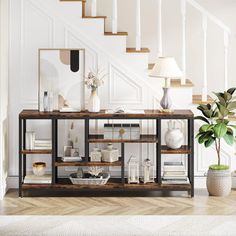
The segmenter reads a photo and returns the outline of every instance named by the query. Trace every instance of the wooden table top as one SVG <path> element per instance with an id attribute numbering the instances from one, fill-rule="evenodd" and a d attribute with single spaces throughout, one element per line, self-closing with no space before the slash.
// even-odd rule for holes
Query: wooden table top
<path id="1" fill-rule="evenodd" d="M 76 112 L 61 112 L 57 111 L 49 112 L 41 112 L 37 110 L 24 110 L 19 114 L 19 118 L 24 119 L 50 119 L 54 118 L 59 119 L 83 119 L 87 118 L 94 119 L 145 119 L 155 119 L 159 118 L 164 119 L 189 119 L 194 117 L 193 111 L 189 110 L 174 110 L 174 111 L 170 113 L 166 113 L 162 112 L 159 110 L 143 110 L 146 112 L 142 113 L 142 112 L 134 114 L 126 113 L 114 114 L 106 113 L 105 110 L 101 110 L 101 112 L 97 113 L 92 113 L 85 110 L 86 111 Z"/>

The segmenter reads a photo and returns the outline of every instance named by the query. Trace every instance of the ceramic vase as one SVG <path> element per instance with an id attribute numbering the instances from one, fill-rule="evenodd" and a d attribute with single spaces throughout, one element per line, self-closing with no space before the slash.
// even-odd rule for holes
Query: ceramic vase
<path id="1" fill-rule="evenodd" d="M 179 149 L 183 144 L 184 140 L 184 136 L 180 129 L 176 128 L 175 127 L 175 121 L 169 121 L 168 124 L 168 131 L 166 132 L 165 139 L 166 144 L 169 148 L 174 149 Z"/>
<path id="2" fill-rule="evenodd" d="M 95 89 L 91 91 L 91 94 L 89 100 L 88 107 L 88 111 L 91 112 L 100 112 L 100 100 L 97 94 L 97 90 Z"/>

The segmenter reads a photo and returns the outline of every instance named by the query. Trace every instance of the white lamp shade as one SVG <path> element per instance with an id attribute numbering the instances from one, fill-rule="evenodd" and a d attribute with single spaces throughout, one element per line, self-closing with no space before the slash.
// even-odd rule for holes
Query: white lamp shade
<path id="1" fill-rule="evenodd" d="M 181 78 L 183 75 L 182 71 L 181 71 L 173 57 L 159 57 L 152 70 L 150 74 L 150 76 L 154 77 L 163 78 Z"/>

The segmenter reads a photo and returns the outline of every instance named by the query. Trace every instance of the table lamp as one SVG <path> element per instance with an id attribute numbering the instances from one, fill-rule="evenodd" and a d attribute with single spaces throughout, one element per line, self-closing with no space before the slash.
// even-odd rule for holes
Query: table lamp
<path id="1" fill-rule="evenodd" d="M 165 80 L 165 85 L 163 88 L 163 90 L 164 94 L 162 99 L 161 100 L 160 104 L 162 108 L 162 112 L 172 112 L 171 110 L 172 102 L 170 96 L 170 79 L 179 78 L 180 78 L 184 75 L 183 74 L 179 68 L 174 58 L 172 57 L 159 57 L 152 70 L 150 74 L 151 77 L 164 78 Z"/>

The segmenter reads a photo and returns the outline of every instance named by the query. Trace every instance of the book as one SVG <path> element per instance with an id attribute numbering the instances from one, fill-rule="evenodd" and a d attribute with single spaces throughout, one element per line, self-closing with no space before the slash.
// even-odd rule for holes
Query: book
<path id="1" fill-rule="evenodd" d="M 53 148 L 49 146 L 48 147 L 40 146 L 36 146 L 36 148 L 35 146 L 33 150 L 49 150 L 49 151 Z"/>
<path id="2" fill-rule="evenodd" d="M 183 162 L 164 162 L 164 166 L 184 166 Z"/>
<path id="3" fill-rule="evenodd" d="M 42 139 L 40 140 L 38 139 L 34 141 L 36 145 L 37 144 L 52 144 L 52 141 L 48 139 Z"/>
<path id="4" fill-rule="evenodd" d="M 77 162 L 82 161 L 82 158 L 80 157 L 63 157 L 61 158 L 63 162 Z"/>
<path id="5" fill-rule="evenodd" d="M 186 176 L 186 172 L 184 171 L 164 171 L 163 175 L 166 176 Z"/>
<path id="6" fill-rule="evenodd" d="M 166 180 L 171 180 L 175 179 L 180 180 L 187 180 L 187 177 L 185 176 L 163 176 L 163 179 Z"/>
<path id="7" fill-rule="evenodd" d="M 167 180 L 162 178 L 162 184 L 165 184 L 163 185 L 168 184 L 177 184 L 175 185 L 182 184 L 190 184 L 189 179 L 188 178 L 184 179 L 169 179 Z"/>
<path id="8" fill-rule="evenodd" d="M 24 179 L 24 183 L 27 184 L 51 184 L 52 182 L 51 178 L 53 177 L 49 174 L 46 175 L 41 176 L 31 175 L 26 175 Z"/>
<path id="9" fill-rule="evenodd" d="M 164 172 L 172 172 L 170 171 L 177 172 L 185 172 L 185 167 L 183 166 L 164 166 L 163 169 Z"/>

